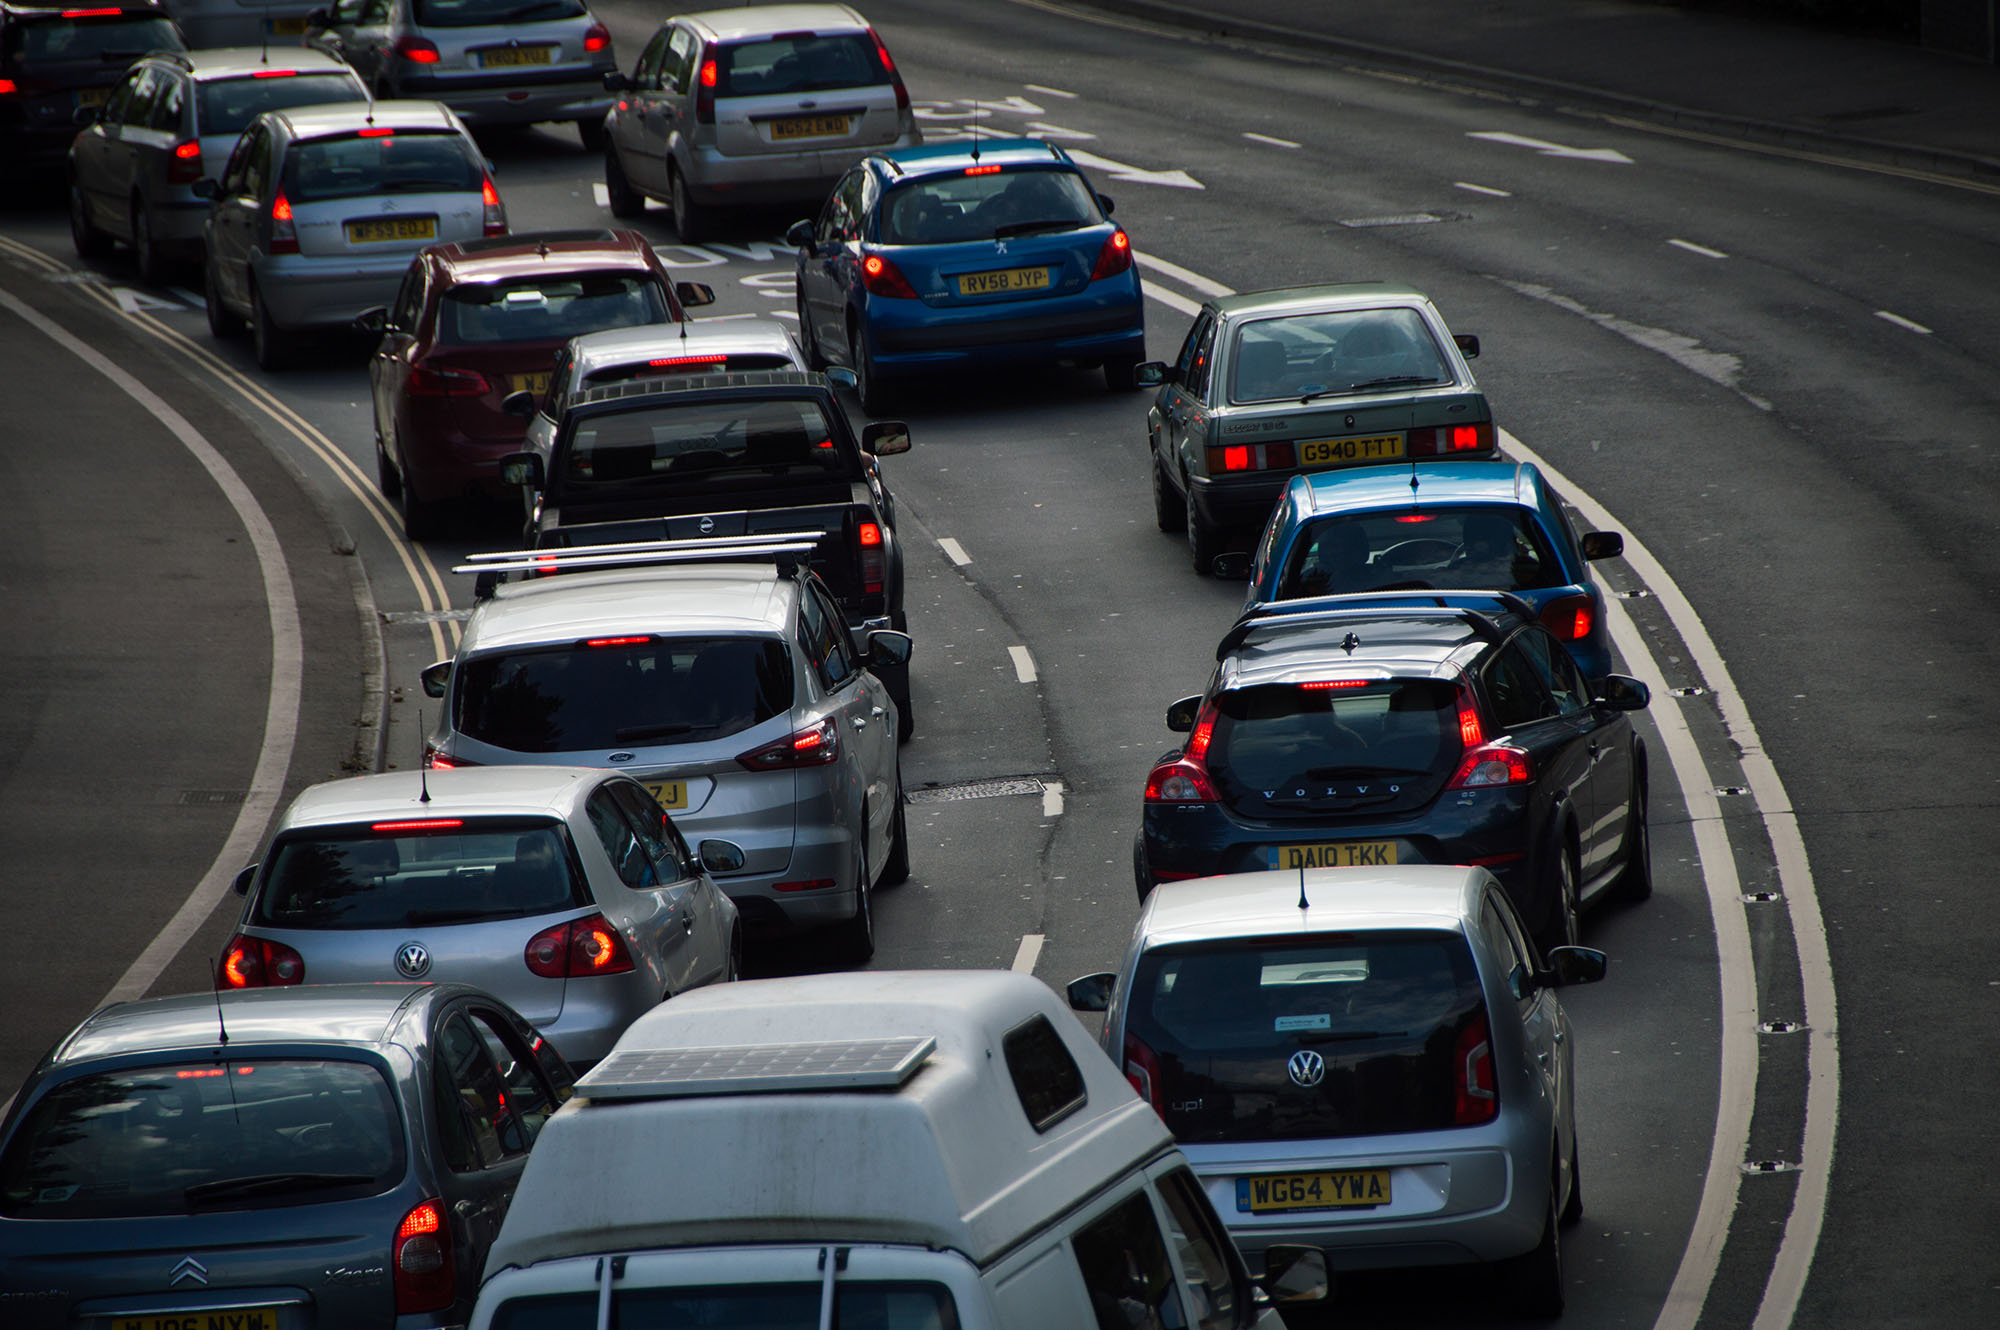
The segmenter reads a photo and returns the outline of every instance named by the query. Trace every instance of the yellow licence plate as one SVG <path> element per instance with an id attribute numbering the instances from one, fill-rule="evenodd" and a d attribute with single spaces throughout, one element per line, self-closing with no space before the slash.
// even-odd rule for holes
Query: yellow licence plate
<path id="1" fill-rule="evenodd" d="M 1404 435 L 1399 434 L 1335 439 L 1304 440 L 1298 444 L 1301 467 L 1333 465 L 1401 458 L 1404 454 Z"/>
<path id="2" fill-rule="evenodd" d="M 275 1330 L 279 1324 L 279 1307 L 253 1307 L 139 1316 L 113 1316 L 109 1322 L 110 1330 Z"/>
<path id="3" fill-rule="evenodd" d="M 644 782 L 646 788 L 666 811 L 684 810 L 687 805 L 687 790 L 686 781 L 666 781 Z"/>
<path id="4" fill-rule="evenodd" d="M 514 48 L 497 48 L 485 50 L 480 53 L 482 67 L 489 68 L 551 64 L 555 47 L 546 45 L 537 45 Z"/>
<path id="5" fill-rule="evenodd" d="M 849 133 L 851 120 L 847 115 L 791 117 L 770 121 L 771 138 L 775 141 L 844 136 Z"/>
<path id="6" fill-rule="evenodd" d="M 959 294 L 968 296 L 1048 288 L 1051 283 L 1051 269 L 1047 267 L 1035 267 L 964 274 L 957 278 Z"/>
<path id="7" fill-rule="evenodd" d="M 351 244 L 434 239 L 436 232 L 436 219 L 432 217 L 409 217 L 351 221 L 345 224 L 346 236 Z"/>
<path id="8" fill-rule="evenodd" d="M 270 29 L 273 35 L 287 36 L 301 35 L 307 31 L 307 19 L 302 17 L 294 17 L 276 18 L 271 20 Z"/>
<path id="9" fill-rule="evenodd" d="M 1397 842 L 1392 840 L 1281 846 L 1271 847 L 1268 852 L 1269 868 L 1276 870 L 1295 870 L 1303 867 L 1308 868 L 1394 865 L 1398 863 Z"/>
<path id="10" fill-rule="evenodd" d="M 510 392 L 530 392 L 539 397 L 546 392 L 551 375 L 551 371 L 532 373 L 518 373 L 509 375 Z"/>
<path id="11" fill-rule="evenodd" d="M 1346 1170 L 1241 1178 L 1237 1180 L 1237 1211 L 1255 1213 L 1379 1206 L 1389 1204 L 1391 1174 L 1386 1170 Z"/>

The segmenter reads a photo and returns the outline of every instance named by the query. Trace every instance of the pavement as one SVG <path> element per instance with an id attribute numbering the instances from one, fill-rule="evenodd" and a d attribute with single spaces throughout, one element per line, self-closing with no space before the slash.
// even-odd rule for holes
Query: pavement
<path id="1" fill-rule="evenodd" d="M 1971 179 L 2000 188 L 2000 65 L 1890 40 L 1637 0 L 1213 0 L 1197 5 L 1164 0 L 1087 0 L 1087 5 L 1229 40 L 1278 45 L 1465 82 L 1601 116 L 1624 116 L 1742 142 L 1862 160 L 1884 167 Z"/>

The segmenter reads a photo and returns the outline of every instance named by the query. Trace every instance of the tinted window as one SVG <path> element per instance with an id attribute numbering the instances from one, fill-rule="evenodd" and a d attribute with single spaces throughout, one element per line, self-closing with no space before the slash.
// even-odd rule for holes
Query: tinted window
<path id="1" fill-rule="evenodd" d="M 611 1297 L 613 1325 L 655 1327 L 715 1327 L 721 1330 L 818 1330 L 822 1290 L 819 1284 L 762 1284 L 750 1285 L 661 1288 L 615 1288 Z M 859 1281 L 843 1278 L 835 1286 L 833 1325 L 878 1330 L 954 1330 L 960 1323 L 953 1300 L 944 1285 L 912 1281 Z M 512 1298 L 495 1310 L 491 1330 L 593 1330 L 598 1324 L 598 1294 L 591 1292 Z"/>
<path id="2" fill-rule="evenodd" d="M 1219 694 L 1205 761 L 1224 799 L 1239 806 L 1255 807 L 1274 814 L 1297 814 L 1377 807 L 1401 794 L 1380 778 L 1402 775 L 1426 791 L 1445 775 L 1461 751 L 1455 690 L 1450 684 L 1431 680 L 1393 680 L 1338 687 L 1291 684 L 1257 685 Z"/>
<path id="3" fill-rule="evenodd" d="M 693 876 L 695 869 L 682 841 L 671 825 L 665 811 L 648 791 L 636 784 L 620 781 L 606 787 L 615 801 L 625 812 L 647 853 L 658 866 L 662 881 L 669 883 Z"/>
<path id="4" fill-rule="evenodd" d="M 1230 401 L 1241 403 L 1325 393 L 1337 394 L 1452 383 L 1451 370 L 1423 318 L 1413 308 L 1386 309 L 1305 314 L 1257 320 L 1243 326 L 1232 348 Z"/>
<path id="5" fill-rule="evenodd" d="M 1168 1235 L 1176 1246 L 1187 1281 L 1185 1286 L 1196 1330 L 1224 1330 L 1237 1324 L 1241 1292 L 1228 1254 L 1230 1242 L 1189 1168 L 1181 1167 L 1159 1179 L 1159 1189 L 1167 1214 Z"/>
<path id="6" fill-rule="evenodd" d="M 1156 1063 L 1156 1092 L 1168 1126 L 1182 1142 L 1293 1140 L 1427 1130 L 1450 1126 L 1454 1119 L 1458 1036 L 1484 1017 L 1471 952 L 1457 933 L 1384 933 L 1301 944 L 1287 940 L 1152 949 L 1140 960 L 1126 1031 Z M 1288 1059 L 1306 1049 L 1323 1059 L 1324 1075 L 1318 1086 L 1302 1087 L 1287 1072 Z"/>
<path id="7" fill-rule="evenodd" d="M 755 637 L 689 637 L 613 646 L 567 646 L 475 656 L 459 665 L 454 689 L 455 727 L 469 738 L 518 752 L 549 753 L 624 746 L 706 742 L 742 731 L 790 710 L 793 690 L 789 654 L 779 640 Z"/>
<path id="8" fill-rule="evenodd" d="M 718 53 L 717 97 L 775 96 L 889 83 L 890 78 L 877 53 L 874 43 L 865 33 L 818 35 L 801 33 L 725 46 Z"/>
<path id="9" fill-rule="evenodd" d="M 168 18 L 125 15 L 77 21 L 53 16 L 45 18 L 18 18 L 4 29 L 4 47 L 0 53 L 17 66 L 30 63 L 85 62 L 98 69 L 140 57 L 154 50 L 183 50 L 184 45 Z"/>
<path id="10" fill-rule="evenodd" d="M 467 27 L 561 20 L 583 16 L 587 10 L 575 0 L 542 0 L 541 4 L 529 0 L 414 0 L 414 18 L 419 27 Z"/>
<path id="11" fill-rule="evenodd" d="M 204 135 L 238 134 L 261 112 L 298 106 L 364 100 L 365 93 L 351 74 L 332 72 L 268 78 L 245 77 L 202 82 L 199 95 L 200 133 Z"/>
<path id="12" fill-rule="evenodd" d="M 69 1219 L 186 1214 L 211 1211 L 277 1208 L 378 1194 L 398 1182 L 405 1171 L 402 1116 L 382 1075 L 371 1065 L 349 1061 L 248 1058 L 183 1062 L 81 1077 L 56 1088 L 26 1116 L 0 1162 L 0 1213 L 18 1218 Z"/>
<path id="13" fill-rule="evenodd" d="M 1522 651 L 1519 637 L 1511 641 L 1488 662 L 1483 671 L 1485 691 L 1495 727 L 1502 733 L 1537 720 L 1555 715 L 1555 704 L 1530 660 Z"/>
<path id="14" fill-rule="evenodd" d="M 465 1014 L 468 1024 L 484 1043 L 505 1087 L 504 1107 L 513 1118 L 530 1147 L 557 1105 L 550 1088 L 542 1082 L 533 1053 L 523 1046 L 519 1035 L 508 1021 L 496 1012 L 471 1007 Z"/>
<path id="15" fill-rule="evenodd" d="M 714 481 L 758 482 L 765 474 L 786 473 L 808 476 L 818 473 L 841 480 L 859 479 L 859 469 L 838 445 L 818 403 L 807 399 L 717 402 L 645 408 L 612 415 L 592 415 L 575 421 L 561 469 L 563 483 L 581 490 L 655 481 L 677 487 Z"/>
<path id="16" fill-rule="evenodd" d="M 440 305 L 439 341 L 456 344 L 483 344 L 564 339 L 613 328 L 671 322 L 667 300 L 658 278 L 642 274 L 598 273 L 541 277 L 525 282 L 464 284 L 446 292 Z"/>
<path id="17" fill-rule="evenodd" d="M 591 795 L 586 806 L 587 814 L 607 856 L 622 881 L 634 890 L 652 888 L 662 885 L 656 865 L 609 790 L 600 788 Z"/>
<path id="18" fill-rule="evenodd" d="M 1187 1324 L 1159 1228 L 1145 1192 L 1138 1192 L 1077 1232 L 1071 1243 L 1089 1293 L 1098 1330 L 1182 1330 Z"/>
<path id="19" fill-rule="evenodd" d="M 154 102 L 163 81 L 163 76 L 156 70 L 147 70 L 140 73 L 131 85 L 131 91 L 123 102 L 120 118 L 121 122 L 132 127 L 146 127 L 150 119 Z"/>
<path id="20" fill-rule="evenodd" d="M 507 1084 L 485 1040 L 477 1033 L 463 1011 L 445 1021 L 438 1040 L 439 1082 L 446 1100 L 455 1102 L 460 1127 L 471 1144 L 478 1166 L 489 1166 L 526 1152 L 532 1140 L 507 1096 Z M 465 1172 L 462 1160 L 453 1160 L 453 1167 Z M 440 1108 L 449 1114 L 448 1103 Z"/>
<path id="21" fill-rule="evenodd" d="M 1003 1052 L 1013 1085 L 1030 1122 L 1037 1132 L 1045 1131 L 1085 1102 L 1085 1089 L 1081 1073 L 1063 1041 L 1046 1018 L 1037 1016 L 1003 1036 Z"/>
<path id="22" fill-rule="evenodd" d="M 1006 235 L 1061 231 L 1099 224 L 1103 219 L 1096 200 L 1080 174 L 1063 169 L 1014 169 L 986 175 L 942 175 L 920 180 L 886 193 L 880 211 L 880 240 L 887 244 L 955 243 Z"/>
<path id="23" fill-rule="evenodd" d="M 286 157 L 284 183 L 287 196 L 294 205 L 383 194 L 468 191 L 481 190 L 485 171 L 472 149 L 457 133 L 398 132 L 384 137 L 346 137 L 295 142 Z"/>
<path id="24" fill-rule="evenodd" d="M 718 353 L 662 356 L 628 364 L 605 367 L 591 372 L 585 378 L 585 386 L 652 378 L 670 378 L 677 375 L 799 368 L 799 363 L 789 356 L 779 353 L 752 352 L 729 354 Z"/>
<path id="25" fill-rule="evenodd" d="M 179 77 L 163 76 L 162 85 L 149 120 L 149 127 L 169 133 L 178 133 L 182 127 L 185 105 L 185 84 Z"/>
<path id="26" fill-rule="evenodd" d="M 1501 590 L 1535 589 L 1564 585 L 1562 570 L 1523 507 L 1490 505 L 1481 507 L 1429 508 L 1415 514 L 1406 510 L 1323 518 L 1304 527 L 1294 539 L 1277 590 L 1277 599 L 1363 592 L 1393 587 L 1410 589 Z"/>
<path id="27" fill-rule="evenodd" d="M 442 923 L 472 922 L 562 910 L 582 902 L 564 830 L 558 825 L 517 820 L 483 820 L 454 829 L 387 834 L 342 832 L 288 836 L 277 844 L 252 911 L 256 922 L 283 929 L 390 929 Z"/>

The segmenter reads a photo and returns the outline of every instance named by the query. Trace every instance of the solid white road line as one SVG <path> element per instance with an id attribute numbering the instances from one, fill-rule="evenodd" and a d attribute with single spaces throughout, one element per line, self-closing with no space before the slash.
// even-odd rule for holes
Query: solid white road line
<path id="1" fill-rule="evenodd" d="M 1670 238 L 1666 243 L 1670 245 L 1701 256 L 1716 259 L 1721 259 L 1729 257 L 1726 253 L 1692 242 L 1676 238 Z"/>
<path id="2" fill-rule="evenodd" d="M 970 557 L 955 539 L 947 537 L 938 539 L 939 546 L 954 565 L 962 567 L 968 565 L 971 561 Z"/>
<path id="3" fill-rule="evenodd" d="M 1022 938 L 1011 968 L 1015 973 L 1032 974 L 1045 940 L 1044 935 L 1034 934 L 1026 934 Z"/>
<path id="4" fill-rule="evenodd" d="M 303 646 L 298 610 L 286 560 L 274 528 L 252 493 L 228 462 L 186 418 L 126 370 L 8 292 L 0 292 L 1 305 L 103 376 L 161 423 L 209 474 L 243 524 L 261 571 L 271 638 L 272 661 L 263 737 L 245 800 L 218 855 L 187 899 L 101 1000 L 101 1004 L 140 998 L 223 898 L 238 870 L 251 859 L 277 807 L 291 759 L 301 711 Z"/>
<path id="5" fill-rule="evenodd" d="M 1023 683 L 1034 683 L 1038 677 L 1033 659 L 1025 646 L 1015 645 L 1007 649 L 1013 662 L 1018 680 Z"/>
<path id="6" fill-rule="evenodd" d="M 1302 145 L 1297 142 L 1253 132 L 1246 131 L 1241 134 L 1246 139 L 1272 146 L 1288 149 L 1299 149 Z"/>
<path id="7" fill-rule="evenodd" d="M 1931 335 L 1932 329 L 1886 310 L 1877 310 L 1875 316 L 1902 328 L 1923 335 Z"/>
<path id="8" fill-rule="evenodd" d="M 1023 86 L 1026 90 L 1064 99 L 1078 99 L 1081 94 L 1041 85 L 1028 84 Z"/>
<path id="9" fill-rule="evenodd" d="M 1456 188 L 1485 195 L 1504 198 L 1513 196 L 1510 191 L 1485 186 L 1469 182 L 1454 182 Z"/>

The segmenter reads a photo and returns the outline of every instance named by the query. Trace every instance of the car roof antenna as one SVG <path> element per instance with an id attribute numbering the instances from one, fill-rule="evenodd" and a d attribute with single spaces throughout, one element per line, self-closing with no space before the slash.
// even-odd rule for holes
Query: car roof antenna
<path id="1" fill-rule="evenodd" d="M 972 137 L 971 159 L 976 165 L 979 161 L 980 155 L 981 130 L 980 120 L 982 112 L 978 98 L 973 98 L 973 114 L 967 128 Z"/>
<path id="2" fill-rule="evenodd" d="M 1303 913 L 1309 909 L 1309 904 L 1306 893 L 1306 875 L 1305 858 L 1301 855 L 1299 863 L 1299 887 L 1300 893 L 1298 907 Z"/>
<path id="3" fill-rule="evenodd" d="M 1420 479 L 1416 460 L 1412 457 L 1411 464 L 1411 475 L 1409 484 L 1414 498 L 1420 486 Z"/>
<path id="4" fill-rule="evenodd" d="M 418 734 L 420 749 L 419 767 L 420 777 L 420 803 L 426 804 L 431 801 L 427 782 L 429 763 L 424 760 L 423 748 L 423 713 L 421 708 L 418 708 Z"/>
<path id="5" fill-rule="evenodd" d="M 219 1034 L 218 1045 L 223 1047 L 229 1042 L 219 988 L 211 988 L 216 1007 Z M 211 958 L 211 974 L 217 972 L 212 958 Z"/>

